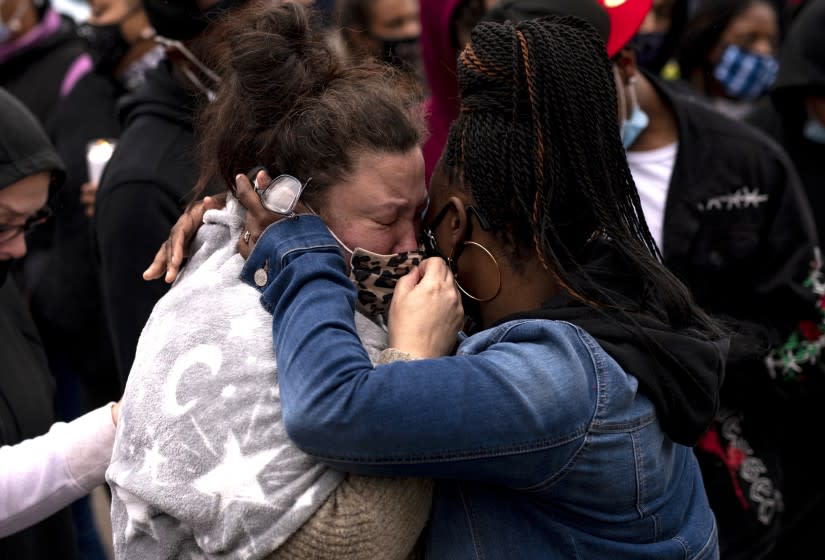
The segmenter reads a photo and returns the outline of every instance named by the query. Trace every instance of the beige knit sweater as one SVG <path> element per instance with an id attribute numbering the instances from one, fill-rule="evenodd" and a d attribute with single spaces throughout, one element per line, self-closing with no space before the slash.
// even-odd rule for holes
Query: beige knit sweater
<path id="1" fill-rule="evenodd" d="M 294 534 L 265 560 L 417 560 L 424 555 L 418 542 L 430 512 L 433 485 L 430 480 L 380 478 L 348 475 L 316 513 Z M 410 355 L 388 348 L 379 355 L 378 364 L 412 359 Z"/>

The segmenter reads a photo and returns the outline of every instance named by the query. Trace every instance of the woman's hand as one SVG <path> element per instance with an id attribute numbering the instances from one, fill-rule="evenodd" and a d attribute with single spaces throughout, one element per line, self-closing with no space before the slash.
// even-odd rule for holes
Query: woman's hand
<path id="1" fill-rule="evenodd" d="M 187 253 L 191 242 L 203 221 L 204 214 L 208 210 L 224 208 L 226 201 L 226 194 L 210 197 L 206 197 L 201 201 L 195 203 L 185 212 L 181 216 L 171 230 L 169 237 L 160 247 L 153 261 L 143 275 L 144 280 L 148 281 L 158 279 L 165 273 L 165 282 L 171 284 L 177 277 L 183 260 Z"/>
<path id="2" fill-rule="evenodd" d="M 260 197 L 255 191 L 251 182 L 244 174 L 238 174 L 235 181 L 236 195 L 240 203 L 247 211 L 245 225 L 245 229 L 237 243 L 238 250 L 244 259 L 247 259 L 264 230 L 271 224 L 286 218 L 286 216 L 273 212 L 264 207 Z M 258 186 L 267 186 L 272 180 L 265 170 L 260 170 L 254 178 Z M 295 206 L 294 210 L 296 214 L 307 213 L 308 209 L 299 201 Z"/>
<path id="3" fill-rule="evenodd" d="M 463 324 L 464 313 L 460 295 L 455 286 L 453 276 L 445 261 L 439 258 L 431 258 L 423 261 L 421 265 L 399 280 L 394 291 L 388 319 L 389 342 L 391 347 L 420 358 L 440 357 L 451 353 L 456 343 L 456 336 Z"/>
<path id="4" fill-rule="evenodd" d="M 84 208 L 85 215 L 90 218 L 93 217 L 97 191 L 97 184 L 86 182 L 81 187 L 80 200 Z"/>

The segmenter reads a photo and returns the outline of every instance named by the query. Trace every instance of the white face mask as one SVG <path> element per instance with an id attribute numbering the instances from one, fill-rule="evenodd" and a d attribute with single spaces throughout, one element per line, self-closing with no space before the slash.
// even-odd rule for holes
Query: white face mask
<path id="1" fill-rule="evenodd" d="M 21 0 L 17 4 L 15 12 L 7 22 L 0 18 L 0 44 L 5 44 L 11 40 L 12 35 L 20 31 L 22 23 L 22 19 L 25 8 L 25 1 Z M 0 0 L 0 9 L 4 5 L 6 0 Z"/>

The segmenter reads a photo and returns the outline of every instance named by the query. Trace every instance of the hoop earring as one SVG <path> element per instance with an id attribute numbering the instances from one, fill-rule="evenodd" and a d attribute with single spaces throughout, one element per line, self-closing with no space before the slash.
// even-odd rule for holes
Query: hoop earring
<path id="1" fill-rule="evenodd" d="M 455 246 L 447 260 L 449 266 L 454 276 L 454 281 L 459 291 L 472 300 L 482 303 L 490 301 L 496 297 L 500 293 L 501 287 L 501 274 L 498 262 L 489 250 L 479 243 L 472 241 L 465 241 L 462 244 L 463 248 L 468 245 L 477 247 L 489 256 L 495 266 L 498 277 L 498 285 L 493 295 L 487 298 L 480 298 L 471 294 L 462 286 L 458 280 L 457 261 L 457 256 L 454 260 L 455 250 Z"/>

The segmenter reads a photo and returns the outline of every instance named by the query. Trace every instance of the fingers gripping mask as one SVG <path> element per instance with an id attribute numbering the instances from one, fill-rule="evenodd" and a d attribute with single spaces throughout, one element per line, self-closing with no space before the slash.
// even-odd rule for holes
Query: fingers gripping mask
<path id="1" fill-rule="evenodd" d="M 390 305 L 393 293 L 398 280 L 407 274 L 425 258 L 423 250 L 411 251 L 385 255 L 371 252 L 361 248 L 350 249 L 333 231 L 329 230 L 340 246 L 352 255 L 350 262 L 350 277 L 357 289 L 356 310 L 371 319 L 385 318 Z"/>
<path id="2" fill-rule="evenodd" d="M 352 253 L 350 277 L 355 285 L 357 290 L 356 310 L 369 317 L 375 319 L 381 316 L 385 317 L 390 304 L 397 281 L 408 273 L 424 259 L 423 252 L 413 251 L 387 255 L 376 254 L 357 247 Z"/>

